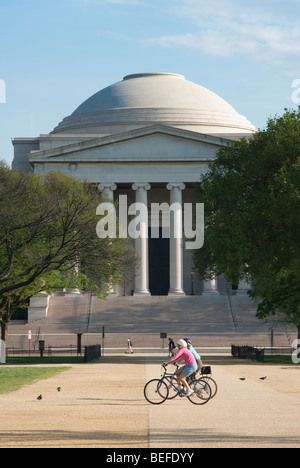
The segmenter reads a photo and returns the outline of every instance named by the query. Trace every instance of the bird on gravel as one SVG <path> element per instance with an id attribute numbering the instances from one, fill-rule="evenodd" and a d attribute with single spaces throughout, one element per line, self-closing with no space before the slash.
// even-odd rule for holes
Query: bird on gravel
<path id="1" fill-rule="evenodd" d="M 57 390 L 59 392 L 61 392 L 61 387 L 58 387 Z"/>
<path id="2" fill-rule="evenodd" d="M 41 395 L 39 395 L 37 399 L 38 401 L 39 399 L 39 401 L 43 399 L 43 396 Z"/>
<path id="3" fill-rule="evenodd" d="M 267 376 L 263 377 L 261 377 L 260 380 L 266 380 L 267 378 Z"/>

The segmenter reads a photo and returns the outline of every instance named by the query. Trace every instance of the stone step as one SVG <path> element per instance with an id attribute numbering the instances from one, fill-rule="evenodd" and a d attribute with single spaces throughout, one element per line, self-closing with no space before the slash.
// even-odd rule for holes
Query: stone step
<path id="1" fill-rule="evenodd" d="M 236 328 L 229 306 L 227 296 L 214 294 L 210 296 L 162 297 L 122 297 L 110 296 L 105 300 L 101 300 L 93 296 L 91 304 L 91 310 L 89 310 L 89 294 L 55 294 L 50 297 L 48 314 L 46 319 L 29 324 L 11 323 L 9 330 L 9 343 L 13 346 L 26 347 L 28 343 L 27 334 L 29 329 L 36 338 L 39 334 L 45 336 L 50 346 L 73 346 L 77 339 L 76 334 L 80 332 L 84 333 L 83 340 L 88 344 L 96 344 L 101 342 L 102 327 L 104 326 L 107 338 L 107 345 L 111 348 L 125 347 L 127 338 L 131 337 L 134 341 L 135 346 L 148 348 L 152 346 L 157 347 L 161 346 L 160 333 L 164 332 L 174 338 L 179 338 L 184 336 L 195 337 L 197 345 L 210 346 L 229 346 L 233 344 L 266 345 L 270 344 L 270 325 L 256 319 L 256 307 L 247 295 L 237 295 L 232 297 L 233 312 L 237 322 Z M 296 334 L 295 329 L 288 334 L 280 328 L 275 331 L 279 346 L 288 345 Z"/>

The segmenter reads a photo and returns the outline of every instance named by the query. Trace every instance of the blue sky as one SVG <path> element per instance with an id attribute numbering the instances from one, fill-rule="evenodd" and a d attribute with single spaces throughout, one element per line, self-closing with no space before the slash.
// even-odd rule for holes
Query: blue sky
<path id="1" fill-rule="evenodd" d="M 264 128 L 269 117 L 283 113 L 285 107 L 296 109 L 300 98 L 300 0 L 209 0 L 0 0 L 0 158 L 10 163 L 13 156 L 12 137 L 28 137 L 50 132 L 63 118 L 71 113 L 88 97 L 104 87 L 121 80 L 127 74 L 143 72 L 169 72 L 183 74 L 187 79 L 210 89 L 221 96 L 259 128 Z"/>

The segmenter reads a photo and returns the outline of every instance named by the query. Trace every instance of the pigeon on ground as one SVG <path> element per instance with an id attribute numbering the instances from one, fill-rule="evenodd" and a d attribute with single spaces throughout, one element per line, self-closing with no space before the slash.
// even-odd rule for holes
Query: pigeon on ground
<path id="1" fill-rule="evenodd" d="M 39 401 L 43 399 L 43 396 L 41 395 L 39 395 L 37 399 L 38 401 L 39 399 Z"/>
<path id="2" fill-rule="evenodd" d="M 266 380 L 267 378 L 267 376 L 263 377 L 261 377 L 260 380 Z"/>

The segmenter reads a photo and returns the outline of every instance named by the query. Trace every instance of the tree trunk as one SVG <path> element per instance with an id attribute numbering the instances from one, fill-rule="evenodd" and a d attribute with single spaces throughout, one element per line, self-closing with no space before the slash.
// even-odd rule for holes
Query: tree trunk
<path id="1" fill-rule="evenodd" d="M 6 321 L 1 320 L 1 340 L 5 342 L 5 344 L 7 344 L 8 332 L 8 323 L 4 322 Z"/>

